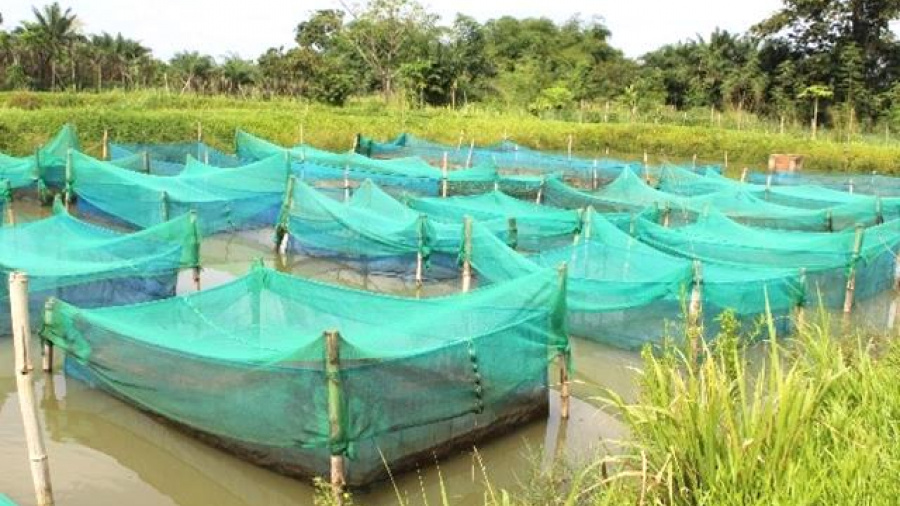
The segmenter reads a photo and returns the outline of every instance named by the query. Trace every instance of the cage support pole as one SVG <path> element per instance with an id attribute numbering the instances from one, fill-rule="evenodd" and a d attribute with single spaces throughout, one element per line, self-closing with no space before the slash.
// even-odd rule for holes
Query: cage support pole
<path id="1" fill-rule="evenodd" d="M 864 229 L 861 225 L 857 225 L 855 231 L 854 245 L 851 259 L 851 263 L 848 269 L 848 276 L 845 293 L 845 297 L 843 307 L 843 312 L 845 317 L 851 313 L 853 307 L 856 281 L 856 266 L 860 253 L 862 245 Z"/>
<path id="2" fill-rule="evenodd" d="M 65 176 L 64 191 L 64 205 L 67 211 L 70 211 L 71 195 L 72 190 L 71 188 L 73 168 L 73 150 L 69 148 L 66 154 Z"/>
<path id="3" fill-rule="evenodd" d="M 471 141 L 469 150 L 467 158 L 466 166 L 467 168 L 471 168 L 472 167 L 474 151 L 475 147 L 475 142 L 474 137 Z"/>
<path id="4" fill-rule="evenodd" d="M 469 216 L 465 216 L 463 222 L 463 253 L 462 278 L 462 292 L 466 293 L 470 291 L 472 274 L 471 269 L 471 263 L 470 259 L 472 251 L 472 218 Z"/>
<path id="5" fill-rule="evenodd" d="M 110 156 L 109 153 L 109 134 L 108 129 L 104 129 L 102 138 L 101 153 L 101 160 L 108 161 Z"/>
<path id="6" fill-rule="evenodd" d="M 142 169 L 145 174 L 150 174 L 151 170 L 151 165 L 149 152 L 145 150 L 142 153 Z"/>
<path id="7" fill-rule="evenodd" d="M 742 170 L 740 181 L 741 183 L 745 183 L 747 181 L 748 171 L 748 167 L 744 167 Z"/>
<path id="8" fill-rule="evenodd" d="M 571 134 L 568 135 L 567 146 L 567 157 L 570 162 L 572 158 L 573 150 L 574 136 Z"/>
<path id="9" fill-rule="evenodd" d="M 196 210 L 190 210 L 189 217 L 190 221 L 196 240 L 196 250 L 195 252 L 197 261 L 197 265 L 192 268 L 192 276 L 195 289 L 199 292 L 201 289 L 201 277 L 200 254 L 200 234 L 197 221 L 197 214 Z"/>
<path id="10" fill-rule="evenodd" d="M 167 192 L 163 191 L 160 198 L 160 214 L 161 222 L 165 222 L 169 220 L 168 197 Z"/>
<path id="11" fill-rule="evenodd" d="M 50 506 L 54 504 L 50 477 L 49 462 L 34 396 L 34 387 L 31 373 L 33 369 L 30 354 L 31 332 L 30 328 L 28 290 L 28 279 L 25 273 L 16 271 L 9 274 L 10 307 L 13 336 L 15 375 L 20 407 L 34 488 L 38 506 Z"/>
<path id="12" fill-rule="evenodd" d="M 464 130 L 461 130 L 460 133 L 457 146 L 457 152 L 461 151 L 461 149 L 464 139 L 465 134 Z"/>
<path id="13" fill-rule="evenodd" d="M 343 192 L 344 202 L 348 202 L 350 199 L 350 192 L 349 169 L 349 165 L 345 165 L 344 171 L 343 184 Z"/>
<path id="14" fill-rule="evenodd" d="M 513 249 L 517 249 L 518 243 L 518 228 L 517 219 L 514 217 L 509 217 L 507 221 L 508 245 Z"/>
<path id="15" fill-rule="evenodd" d="M 693 281 L 688 310 L 689 324 L 689 333 L 691 340 L 691 346 L 695 357 L 699 349 L 698 342 L 702 332 L 702 263 L 698 260 L 694 260 L 693 265 Z"/>
<path id="16" fill-rule="evenodd" d="M 13 208 L 12 191 L 11 183 L 7 179 L 4 184 L 5 188 L 5 192 L 9 197 L 5 210 L 7 224 L 11 226 L 15 225 L 15 213 Z"/>
<path id="17" fill-rule="evenodd" d="M 445 151 L 443 154 L 441 168 L 442 172 L 441 187 L 441 194 L 442 198 L 446 198 L 448 195 L 448 153 Z"/>
<path id="18" fill-rule="evenodd" d="M 565 354 L 560 353 L 558 356 L 560 380 L 560 417 L 564 420 L 568 420 L 570 415 L 570 372 L 568 368 L 568 361 Z M 564 261 L 558 268 L 559 285 L 561 290 L 565 290 L 567 282 L 567 265 Z"/>
<path id="19" fill-rule="evenodd" d="M 848 180 L 848 192 L 851 194 L 855 193 L 854 192 L 854 182 L 852 178 Z"/>
<path id="20" fill-rule="evenodd" d="M 801 286 L 804 291 L 804 297 L 797 304 L 795 313 L 796 317 L 796 325 L 799 330 L 802 330 L 806 325 L 806 313 L 805 309 L 806 303 L 805 297 L 807 280 L 806 268 L 800 268 L 800 282 Z"/>
<path id="21" fill-rule="evenodd" d="M 543 197 L 543 193 L 546 181 L 546 178 L 542 177 L 541 180 L 537 193 L 535 201 L 536 204 L 542 204 Z"/>
<path id="22" fill-rule="evenodd" d="M 417 229 L 417 246 L 415 272 L 416 295 L 419 296 L 423 283 L 423 266 L 424 260 L 423 249 L 425 241 L 425 235 L 427 216 L 423 213 L 419 218 Z"/>
<path id="23" fill-rule="evenodd" d="M 670 203 L 666 202 L 662 210 L 661 219 L 660 219 L 662 227 L 669 228 L 670 226 L 670 222 L 671 210 Z"/>
<path id="24" fill-rule="evenodd" d="M 336 450 L 335 447 L 341 443 L 343 438 L 343 429 L 342 425 L 343 413 L 343 395 L 340 377 L 340 335 L 337 330 L 325 331 L 326 349 L 326 374 L 328 397 L 328 410 L 329 416 L 331 453 L 330 462 L 330 480 L 334 502 L 338 505 L 343 505 L 343 491 L 345 483 L 345 475 L 343 450 Z"/>
<path id="25" fill-rule="evenodd" d="M 290 210 L 292 209 L 294 188 L 296 181 L 296 177 L 291 175 L 288 179 L 284 197 L 282 203 L 282 207 L 279 218 L 279 222 L 276 227 L 275 240 L 275 247 L 277 255 L 285 255 L 287 248 L 287 240 L 289 233 L 289 226 L 288 228 Z"/>
<path id="26" fill-rule="evenodd" d="M 725 151 L 724 154 L 724 168 L 727 169 L 729 164 L 728 157 L 728 151 Z"/>

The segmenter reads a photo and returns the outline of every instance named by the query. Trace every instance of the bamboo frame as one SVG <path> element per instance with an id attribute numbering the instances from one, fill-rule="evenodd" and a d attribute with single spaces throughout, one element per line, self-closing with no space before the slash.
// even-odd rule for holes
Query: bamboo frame
<path id="1" fill-rule="evenodd" d="M 463 222 L 463 254 L 462 277 L 462 292 L 466 293 L 470 291 L 472 274 L 471 263 L 470 259 L 472 251 L 472 225 L 473 221 L 470 216 L 465 216 Z"/>
<path id="2" fill-rule="evenodd" d="M 32 374 L 33 369 L 30 353 L 31 333 L 29 316 L 28 283 L 27 274 L 16 271 L 9 274 L 10 313 L 12 321 L 15 373 L 19 401 L 35 494 L 38 506 L 52 506 L 54 502 L 51 483 L 48 457 L 39 420 L 37 406 L 35 402 Z"/>
<path id="3" fill-rule="evenodd" d="M 845 316 L 849 315 L 853 309 L 856 281 L 856 265 L 859 258 L 863 240 L 864 232 L 864 228 L 860 224 L 856 225 L 853 250 L 851 260 L 851 264 L 848 270 L 848 276 L 845 293 L 845 297 L 843 307 L 843 312 Z"/>
<path id="4" fill-rule="evenodd" d="M 346 483 L 344 457 L 342 453 L 335 453 L 334 446 L 340 444 L 343 438 L 343 394 L 340 376 L 340 344 L 341 338 L 339 332 L 334 330 L 324 332 L 324 338 L 326 342 L 326 354 L 325 367 L 328 396 L 328 410 L 330 430 L 329 442 L 331 447 L 330 470 L 330 480 L 334 502 L 339 506 L 343 504 L 343 490 Z"/>

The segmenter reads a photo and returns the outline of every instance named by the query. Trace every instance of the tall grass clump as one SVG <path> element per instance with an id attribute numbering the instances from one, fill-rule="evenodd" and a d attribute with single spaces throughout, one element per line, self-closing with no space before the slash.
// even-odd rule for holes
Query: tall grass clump
<path id="1" fill-rule="evenodd" d="M 626 493 L 641 504 L 692 505 L 897 504 L 900 491 L 900 348 L 893 340 L 853 333 L 837 336 L 826 318 L 801 329 L 795 339 L 780 342 L 773 337 L 752 349 L 735 337 L 739 326 L 731 315 L 723 315 L 723 335 L 703 348 L 700 358 L 670 346 L 657 353 L 645 350 L 639 401 L 630 404 L 611 393 L 610 402 L 629 427 L 632 438 L 627 467 L 616 478 L 630 483 Z"/>

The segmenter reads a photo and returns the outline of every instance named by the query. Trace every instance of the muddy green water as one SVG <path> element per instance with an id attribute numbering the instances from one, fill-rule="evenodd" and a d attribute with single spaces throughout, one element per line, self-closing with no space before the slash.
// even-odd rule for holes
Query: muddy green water
<path id="1" fill-rule="evenodd" d="M 245 463 L 226 453 L 207 446 L 109 396 L 63 375 L 59 356 L 53 375 L 35 374 L 40 415 L 49 454 L 53 488 L 57 504 L 66 506 L 147 505 L 219 506 L 312 504 L 313 486 Z M 396 490 L 391 483 L 378 484 L 354 497 L 358 505 L 396 505 L 398 493 L 411 504 L 440 504 L 441 477 L 453 504 L 466 505 L 483 504 L 485 473 L 495 487 L 512 487 L 527 478 L 536 458 L 546 463 L 554 454 L 583 459 L 610 447 L 624 436 L 621 424 L 601 410 L 595 397 L 606 387 L 628 396 L 633 395 L 633 369 L 639 362 L 637 355 L 576 339 L 573 345 L 577 360 L 571 418 L 561 426 L 556 391 L 550 391 L 550 416 L 477 447 L 485 472 L 471 450 L 440 461 L 438 466 L 425 462 L 420 470 L 396 477 Z M 22 506 L 35 504 L 14 378 L 11 338 L 0 338 L 0 490 Z M 203 287 L 211 287 L 243 274 L 254 259 L 261 258 L 270 266 L 277 266 L 271 247 L 272 230 L 212 237 L 203 244 Z M 325 260 L 296 257 L 278 268 L 301 275 L 378 291 L 413 294 L 413 286 L 396 279 L 372 274 L 365 276 L 349 266 Z M 456 283 L 427 284 L 422 296 L 454 292 L 459 288 Z M 20 221 L 39 216 L 47 210 L 16 202 Z M 194 290 L 188 272 L 179 279 L 179 292 Z"/>

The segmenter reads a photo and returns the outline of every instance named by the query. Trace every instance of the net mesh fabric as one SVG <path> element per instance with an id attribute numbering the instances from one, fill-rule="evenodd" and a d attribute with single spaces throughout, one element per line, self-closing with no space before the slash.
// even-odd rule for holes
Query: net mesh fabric
<path id="1" fill-rule="evenodd" d="M 48 185 L 59 187 L 63 186 L 66 161 L 66 154 L 70 149 L 77 150 L 81 148 L 74 126 L 66 124 L 48 142 L 41 146 L 32 154 L 28 156 L 18 157 L 0 153 L 0 179 L 8 180 L 13 189 L 42 187 Z"/>
<path id="2" fill-rule="evenodd" d="M 565 301 L 556 272 L 545 270 L 505 284 L 456 296 L 419 300 L 380 295 L 299 279 L 257 266 L 245 277 L 213 289 L 157 302 L 117 308 L 85 309 L 57 302 L 41 334 L 75 358 L 79 368 L 95 382 L 143 408 L 195 429 L 267 454 L 272 466 L 307 466 L 320 473 L 328 469 L 328 454 L 346 454 L 353 459 L 347 469 L 350 483 L 360 483 L 384 473 L 378 449 L 392 462 L 528 406 L 545 405 L 548 361 L 569 351 L 563 315 Z M 340 331 L 341 413 L 338 435 L 330 428 L 323 330 Z M 442 402 L 421 404 L 424 397 L 440 398 Z"/>
<path id="3" fill-rule="evenodd" d="M 0 228 L 0 269 L 5 276 L 14 271 L 23 271 L 29 275 L 30 308 L 32 319 L 37 322 L 47 298 L 53 296 L 89 307 L 123 304 L 174 296 L 177 274 L 180 269 L 199 266 L 199 238 L 192 217 L 187 215 L 136 233 L 124 234 L 81 221 L 69 215 L 57 200 L 53 216 L 25 224 Z M 3 332 L 9 332 L 9 312 L 1 314 Z M 0 290 L 0 297 L 8 304 L 8 288 L 5 283 Z"/>
<path id="4" fill-rule="evenodd" d="M 236 168 L 223 169 L 206 165 L 194 160 L 189 160 L 185 170 L 176 176 L 160 176 L 125 170 L 111 163 L 100 161 L 79 153 L 72 153 L 71 190 L 78 197 L 77 206 L 81 212 L 115 220 L 134 227 L 146 228 L 191 211 L 196 211 L 201 232 L 205 235 L 221 232 L 269 226 L 276 223 L 288 176 L 288 167 L 283 157 L 275 156 Z"/>
<path id="5" fill-rule="evenodd" d="M 156 144 L 146 143 L 110 143 L 109 150 L 111 161 L 115 162 L 121 159 L 140 160 L 139 171 L 157 175 L 176 175 L 182 171 L 188 157 L 192 157 L 210 165 L 218 167 L 239 167 L 242 163 L 236 156 L 228 154 L 202 142 L 183 142 L 179 143 Z"/>

